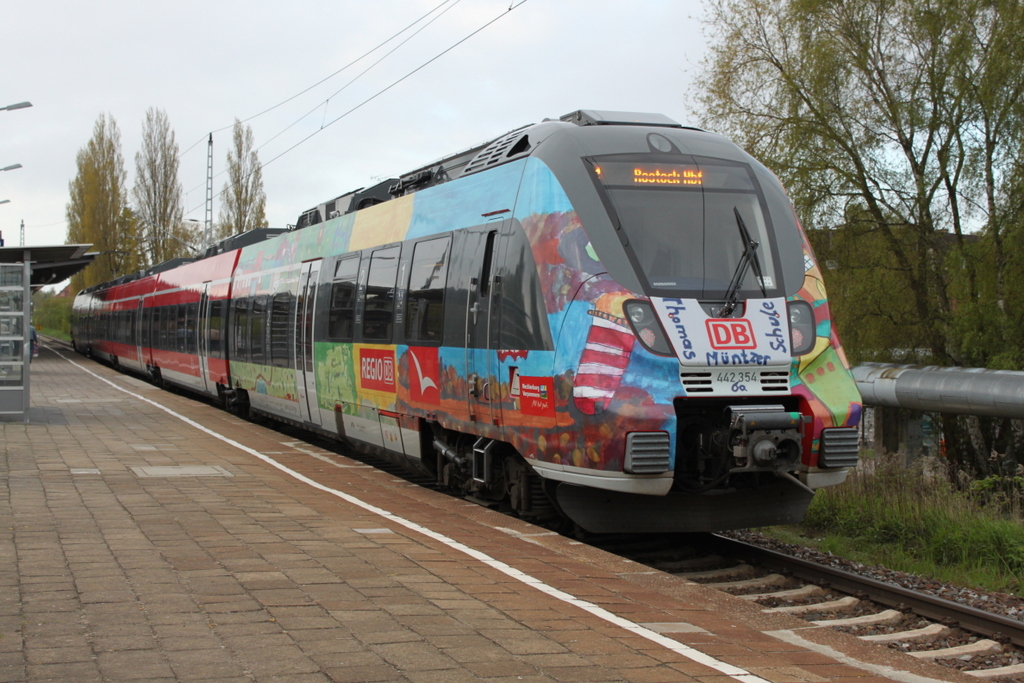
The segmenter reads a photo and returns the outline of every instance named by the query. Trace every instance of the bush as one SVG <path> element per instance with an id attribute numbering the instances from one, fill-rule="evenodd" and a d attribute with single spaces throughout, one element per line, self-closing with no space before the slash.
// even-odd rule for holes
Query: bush
<path id="1" fill-rule="evenodd" d="M 892 569 L 921 572 L 923 564 L 931 574 L 965 578 L 960 582 L 985 581 L 991 590 L 1018 589 L 1024 576 L 1024 527 L 1021 523 L 1020 502 L 1024 478 L 990 478 L 974 482 L 964 490 L 959 490 L 943 477 L 928 476 L 920 467 L 907 467 L 900 455 L 875 459 L 874 473 L 856 471 L 844 485 L 821 490 L 814 497 L 802 526 L 814 536 L 843 537 L 850 548 L 861 549 L 870 548 L 876 563 L 888 563 Z M 905 566 L 893 566 L 892 562 L 902 562 Z"/>
<path id="2" fill-rule="evenodd" d="M 71 329 L 71 314 L 73 299 L 69 297 L 43 296 L 37 295 L 34 299 L 33 323 L 41 332 L 69 340 Z"/>

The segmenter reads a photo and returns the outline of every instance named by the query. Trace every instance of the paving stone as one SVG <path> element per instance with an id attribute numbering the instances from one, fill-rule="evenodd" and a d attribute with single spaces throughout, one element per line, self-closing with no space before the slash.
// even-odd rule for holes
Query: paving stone
<path id="1" fill-rule="evenodd" d="M 219 649 L 212 650 L 205 649 L 192 651 L 172 651 L 166 653 L 167 659 L 176 677 L 180 680 L 196 680 L 200 679 L 240 677 L 246 674 L 245 668 L 239 663 L 235 661 L 227 651 Z"/>
<path id="2" fill-rule="evenodd" d="M 110 679 L 119 680 L 149 680 L 159 678 L 172 678 L 174 674 L 162 653 L 156 650 L 138 650 L 136 651 L 102 652 L 97 654 L 96 660 L 103 676 Z"/>
<path id="3" fill-rule="evenodd" d="M 0 670 L 0 681 L 33 681 L 33 683 L 45 681 L 53 681 L 63 683 L 71 681 L 78 683 L 90 683 L 94 681 L 102 681 L 104 678 L 95 662 L 80 662 L 76 663 L 68 663 L 33 665 L 26 668 L 24 677 L 5 679 L 3 670 Z"/>
<path id="4" fill-rule="evenodd" d="M 330 679 L 336 683 L 374 683 L 390 681 L 402 681 L 407 680 L 402 674 L 387 664 L 370 666 L 343 666 L 326 669 L 325 672 Z"/>
<path id="5" fill-rule="evenodd" d="M 431 670 L 456 668 L 456 662 L 425 642 L 409 642 L 407 643 L 389 643 L 372 645 L 371 649 L 394 667 L 402 671 L 411 670 Z"/>
<path id="6" fill-rule="evenodd" d="M 598 681 L 732 681 L 704 665 L 543 593 L 441 543 L 304 484 L 148 404 L 126 396 L 46 351 L 33 366 L 33 407 L 59 411 L 66 424 L 0 424 L 4 455 L 0 460 L 0 546 L 13 551 L 0 553 L 0 681 L 193 680 L 236 682 L 404 681 L 414 683 Z M 76 357 L 95 373 L 156 401 L 307 476 L 444 533 L 529 575 L 636 622 L 696 624 L 706 631 L 671 635 L 776 683 L 869 680 L 864 671 L 763 634 L 747 615 L 685 600 L 685 591 L 652 575 L 631 579 L 625 562 L 527 524 L 405 482 L 315 445 L 301 446 L 346 467 L 333 467 L 293 447 L 294 439 Z M 218 468 L 232 477 L 138 477 L 131 468 L 196 468 Z M 922 680 L 935 669 L 912 669 Z"/>

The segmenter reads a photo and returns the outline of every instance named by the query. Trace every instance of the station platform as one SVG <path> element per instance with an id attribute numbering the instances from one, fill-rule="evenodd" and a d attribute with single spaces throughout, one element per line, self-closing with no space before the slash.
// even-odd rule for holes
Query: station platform
<path id="1" fill-rule="evenodd" d="M 45 346 L 32 367 L 30 422 L 4 422 L 0 474 L 0 681 L 368 681 L 459 682 L 727 681 L 788 683 L 834 681 L 971 681 L 968 677 L 763 608 L 618 557 L 482 507 L 423 488 L 370 466 L 251 423 L 186 396 L 171 393 L 55 346 Z"/>

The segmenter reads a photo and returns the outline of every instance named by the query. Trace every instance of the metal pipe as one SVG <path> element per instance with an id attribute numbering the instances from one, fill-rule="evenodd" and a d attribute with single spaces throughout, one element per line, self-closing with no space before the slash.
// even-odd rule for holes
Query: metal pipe
<path id="1" fill-rule="evenodd" d="M 988 369 L 867 363 L 853 367 L 853 374 L 864 403 L 870 405 L 933 412 L 1024 419 L 1024 372 Z"/>
<path id="2" fill-rule="evenodd" d="M 465 464 L 465 458 L 461 457 L 457 452 L 442 441 L 438 439 L 434 439 L 433 444 L 436 450 L 449 460 L 459 465 Z"/>

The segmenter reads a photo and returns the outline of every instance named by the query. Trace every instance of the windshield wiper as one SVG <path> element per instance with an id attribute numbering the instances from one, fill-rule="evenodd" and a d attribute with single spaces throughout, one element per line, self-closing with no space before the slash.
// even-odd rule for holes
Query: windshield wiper
<path id="1" fill-rule="evenodd" d="M 726 304 L 719 310 L 718 317 L 723 318 L 728 317 L 732 314 L 739 302 L 738 291 L 747 273 L 748 268 L 752 267 L 762 295 L 767 296 L 764 284 L 762 267 L 756 251 L 760 243 L 753 240 L 742 218 L 738 208 L 734 206 L 734 212 L 743 245 L 743 253 L 740 258 L 726 294 Z"/>

